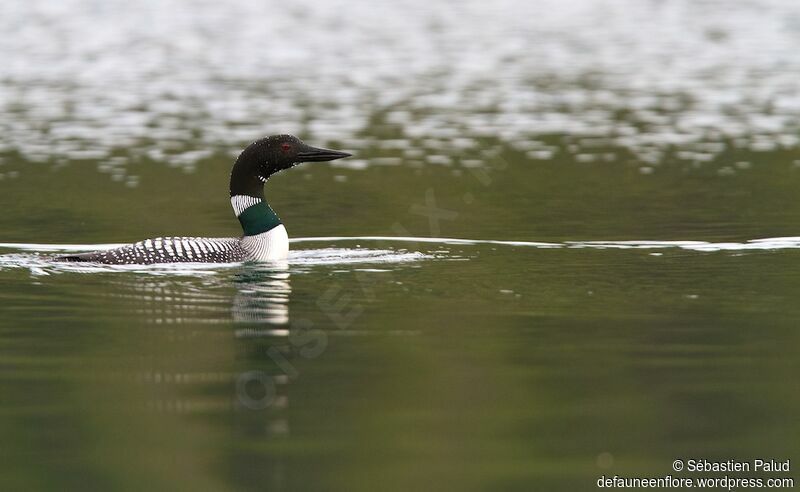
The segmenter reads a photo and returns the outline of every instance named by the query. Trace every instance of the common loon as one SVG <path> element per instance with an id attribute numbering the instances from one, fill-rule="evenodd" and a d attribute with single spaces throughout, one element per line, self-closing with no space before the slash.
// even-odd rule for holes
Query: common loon
<path id="1" fill-rule="evenodd" d="M 281 260 L 288 256 L 289 244 L 286 230 L 279 218 L 265 201 L 263 192 L 264 184 L 271 175 L 304 162 L 329 161 L 350 156 L 351 154 L 333 150 L 311 147 L 293 135 L 274 135 L 255 141 L 244 149 L 237 159 L 231 171 L 230 184 L 231 205 L 243 229 L 243 236 L 239 238 L 165 237 L 149 239 L 113 249 L 62 256 L 55 259 L 62 261 L 103 263 L 108 264 L 143 264 L 189 262 L 217 263 L 228 262 Z"/>

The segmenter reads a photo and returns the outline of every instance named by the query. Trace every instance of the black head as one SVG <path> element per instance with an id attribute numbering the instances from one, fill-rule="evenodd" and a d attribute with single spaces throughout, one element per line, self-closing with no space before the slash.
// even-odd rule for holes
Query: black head
<path id="1" fill-rule="evenodd" d="M 272 175 L 282 170 L 290 168 L 303 162 L 329 161 L 350 156 L 352 154 L 333 150 L 311 147 L 292 135 L 274 135 L 255 141 L 243 150 L 234 165 L 231 175 L 230 192 L 231 196 L 238 195 L 246 195 L 260 197 L 263 193 L 263 183 Z"/>

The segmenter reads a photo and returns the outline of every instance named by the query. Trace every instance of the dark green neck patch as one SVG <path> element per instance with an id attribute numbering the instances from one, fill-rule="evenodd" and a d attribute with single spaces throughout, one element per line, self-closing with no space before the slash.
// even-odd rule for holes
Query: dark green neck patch
<path id="1" fill-rule="evenodd" d="M 256 235 L 268 231 L 281 224 L 281 222 L 279 218 L 266 202 L 263 201 L 244 210 L 238 217 L 243 229 L 244 235 L 249 236 Z"/>

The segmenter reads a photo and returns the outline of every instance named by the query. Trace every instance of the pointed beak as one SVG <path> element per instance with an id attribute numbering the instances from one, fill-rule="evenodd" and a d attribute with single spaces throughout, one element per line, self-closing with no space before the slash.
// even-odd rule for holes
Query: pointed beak
<path id="1" fill-rule="evenodd" d="M 297 153 L 298 162 L 310 162 L 329 161 L 352 156 L 348 153 L 339 151 L 308 146 L 304 146 L 298 154 Z"/>

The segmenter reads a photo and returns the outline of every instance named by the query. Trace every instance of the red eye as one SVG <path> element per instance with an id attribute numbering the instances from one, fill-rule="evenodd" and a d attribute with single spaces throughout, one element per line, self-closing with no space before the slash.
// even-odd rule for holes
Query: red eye
<path id="1" fill-rule="evenodd" d="M 291 149 L 291 145 L 288 143 L 282 143 L 281 146 L 282 151 L 286 152 L 290 150 Z"/>

